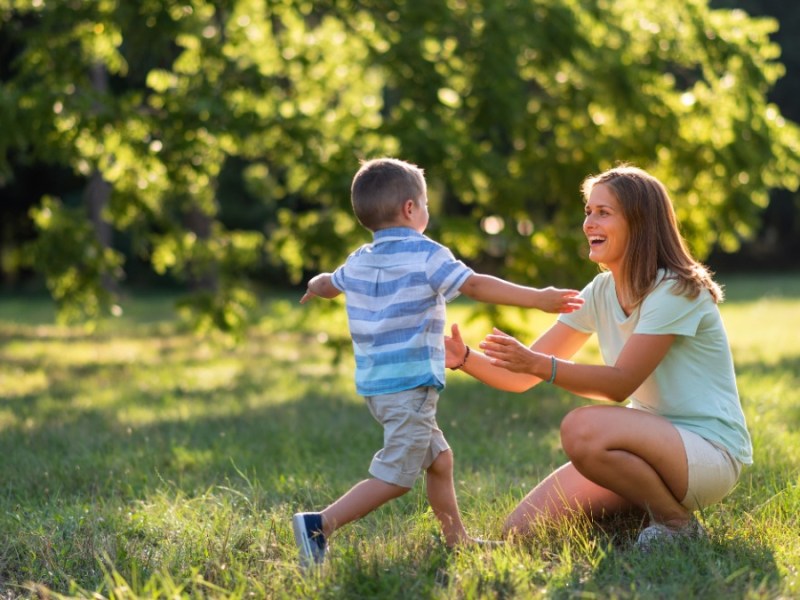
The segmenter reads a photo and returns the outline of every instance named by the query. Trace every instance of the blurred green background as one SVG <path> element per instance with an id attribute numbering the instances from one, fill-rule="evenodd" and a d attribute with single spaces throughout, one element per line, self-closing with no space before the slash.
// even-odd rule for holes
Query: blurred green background
<path id="1" fill-rule="evenodd" d="M 583 256 L 579 186 L 584 177 L 625 160 L 650 170 L 668 184 L 691 249 L 714 268 L 794 269 L 800 261 L 798 93 L 798 3 L 771 0 L 433 0 L 429 2 L 267 0 L 69 1 L 0 0 L 0 285 L 7 290 L 48 289 L 64 319 L 84 319 L 125 310 L 125 298 L 144 289 L 172 288 L 187 292 L 179 308 L 198 328 L 240 331 L 251 321 L 259 292 L 301 285 L 310 274 L 333 267 L 369 236 L 350 215 L 349 183 L 361 159 L 390 154 L 418 164 L 427 171 L 433 220 L 428 232 L 477 268 L 530 284 L 581 287 L 595 269 Z"/>

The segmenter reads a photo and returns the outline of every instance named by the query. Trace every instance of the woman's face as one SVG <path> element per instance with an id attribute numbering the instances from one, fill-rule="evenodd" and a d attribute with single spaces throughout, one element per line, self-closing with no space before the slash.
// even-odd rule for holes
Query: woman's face
<path id="1" fill-rule="evenodd" d="M 602 264 L 612 272 L 618 271 L 622 266 L 628 242 L 629 234 L 628 224 L 623 215 L 620 204 L 607 185 L 599 184 L 593 187 L 585 206 L 585 217 L 583 228 L 589 242 L 589 258 L 595 263 Z"/>

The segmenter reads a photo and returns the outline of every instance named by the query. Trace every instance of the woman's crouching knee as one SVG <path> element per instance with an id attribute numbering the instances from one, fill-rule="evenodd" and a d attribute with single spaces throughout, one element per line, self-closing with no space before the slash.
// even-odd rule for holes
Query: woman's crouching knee
<path id="1" fill-rule="evenodd" d="M 597 423 L 595 412 L 597 407 L 580 407 L 567 414 L 562 421 L 560 428 L 560 435 L 563 450 L 573 463 L 579 463 L 583 459 L 596 455 L 602 449 L 598 447 L 601 436 L 598 436 Z"/>

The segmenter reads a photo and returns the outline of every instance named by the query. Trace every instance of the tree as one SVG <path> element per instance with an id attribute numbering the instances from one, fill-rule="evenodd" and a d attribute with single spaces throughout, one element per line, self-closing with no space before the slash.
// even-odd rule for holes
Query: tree
<path id="1" fill-rule="evenodd" d="M 800 254 L 800 194 L 784 189 L 771 190 L 769 205 L 761 212 L 759 232 L 756 237 L 745 241 L 741 250 L 734 254 L 726 255 L 718 252 L 714 257 L 715 264 L 729 262 L 758 268 L 787 266 L 795 269 L 798 264 L 797 258 Z M 784 2 L 780 0 L 712 0 L 712 6 L 744 10 L 754 16 L 768 15 L 776 19 L 780 25 L 769 36 L 781 48 L 780 62 L 785 66 L 785 73 L 768 93 L 768 100 L 775 103 L 786 117 L 796 122 L 800 119 L 800 39 L 796 34 L 800 25 L 800 4 Z"/>
<path id="2" fill-rule="evenodd" d="M 0 173 L 9 149 L 66 165 L 87 178 L 98 172 L 112 189 L 105 217 L 117 232 L 124 232 L 155 271 L 192 279 L 212 277 L 216 290 L 195 296 L 192 305 L 201 323 L 232 330 L 242 327 L 254 298 L 247 279 L 266 261 L 278 262 L 291 282 L 299 283 L 307 271 L 331 267 L 367 236 L 352 218 L 348 189 L 359 158 L 393 154 L 420 164 L 428 174 L 434 222 L 430 232 L 470 261 L 484 261 L 511 278 L 524 282 L 580 284 L 589 267 L 576 258 L 582 247 L 579 183 L 584 176 L 624 160 L 654 171 L 671 189 L 685 232 L 696 252 L 703 257 L 716 243 L 730 250 L 752 233 L 771 187 L 796 188 L 800 157 L 798 128 L 765 98 L 782 71 L 769 35 L 777 23 L 733 11 L 709 9 L 706 0 L 475 0 L 434 0 L 422 4 L 381 1 L 180 0 L 125 3 L 112 0 L 70 0 L 60 3 L 0 0 L 0 19 L 22 49 L 3 85 L 0 104 L 11 127 L 0 127 Z M 98 243 L 83 215 L 48 197 L 34 213 L 39 232 L 34 255 L 61 305 L 95 312 L 114 299 L 103 295 L 102 276 L 122 273 L 123 255 Z M 220 222 L 220 174 L 230 164 L 240 164 L 244 184 L 273 218 L 236 231 Z M 107 91 L 91 84 L 92 65 L 101 65 L 111 78 Z"/>
<path id="3" fill-rule="evenodd" d="M 206 290 L 190 300 L 201 325 L 233 330 L 241 327 L 253 298 L 244 276 L 264 255 L 263 249 L 273 224 L 256 224 L 251 231 L 228 231 L 217 221 L 216 184 L 223 163 L 230 157 L 259 158 L 246 174 L 268 203 L 303 204 L 300 188 L 309 193 L 342 177 L 330 162 L 321 166 L 319 154 L 335 147 L 354 148 L 345 131 L 357 132 L 356 119 L 365 112 L 339 100 L 345 75 L 354 94 L 370 85 L 368 80 L 361 84 L 358 60 L 342 76 L 338 57 L 322 58 L 325 48 L 338 45 L 349 52 L 342 27 L 331 19 L 313 20 L 305 7 L 253 1 L 221 2 L 126 3 L 73 0 L 64 3 L 4 2 L 3 21 L 14 23 L 23 49 L 2 93 L 14 110 L 7 119 L 22 124 L 0 146 L 27 152 L 36 159 L 65 163 L 88 178 L 98 172 L 113 190 L 105 217 L 118 230 L 128 232 L 156 272 L 217 284 L 213 294 Z M 31 255 L 64 310 L 93 316 L 113 301 L 101 284 L 106 273 L 120 274 L 120 254 L 100 246 L 80 212 L 53 198 L 46 198 L 32 214 L 40 232 Z M 102 64 L 114 80 L 107 90 L 90 84 L 90 66 Z M 305 80 L 305 69 L 327 76 Z M 296 273 L 302 264 L 288 259 L 287 266 Z"/>
<path id="4" fill-rule="evenodd" d="M 624 159 L 653 170 L 672 190 L 685 232 L 699 256 L 705 256 L 715 243 L 731 251 L 756 227 L 758 211 L 767 202 L 767 189 L 774 186 L 796 187 L 797 131 L 764 96 L 783 69 L 774 62 L 778 49 L 767 39 L 776 22 L 750 19 L 740 11 L 710 11 L 704 2 L 625 1 L 621 2 L 506 2 L 460 3 L 454 12 L 441 3 L 439 12 L 429 5 L 394 21 L 388 5 L 376 6 L 375 19 L 386 13 L 385 36 L 393 42 L 381 56 L 391 88 L 405 95 L 392 109 L 384 126 L 396 135 L 408 130 L 402 141 L 405 155 L 421 156 L 450 194 L 471 207 L 464 227 L 497 213 L 507 224 L 502 233 L 482 243 L 476 230 L 471 245 L 478 252 L 495 247 L 509 275 L 525 280 L 553 280 L 560 273 L 574 272 L 575 255 L 584 244 L 578 225 L 582 216 L 576 190 L 582 177 Z M 466 253 L 463 235 L 448 240 Z M 446 223 L 441 235 L 461 231 L 452 223 Z"/>

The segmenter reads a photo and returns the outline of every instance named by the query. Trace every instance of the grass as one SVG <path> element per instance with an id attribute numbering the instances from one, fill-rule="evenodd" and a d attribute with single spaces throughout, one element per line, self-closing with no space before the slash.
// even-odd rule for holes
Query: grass
<path id="1" fill-rule="evenodd" d="M 637 524 L 620 522 L 601 527 L 578 522 L 558 530 L 541 530 L 534 539 L 496 549 L 448 553 L 441 544 L 420 483 L 409 494 L 340 531 L 333 540 L 329 563 L 319 576 L 304 578 L 298 568 L 289 515 L 298 510 L 320 509 L 366 475 L 370 457 L 381 444 L 381 432 L 355 394 L 342 305 L 317 303 L 301 308 L 293 297 L 265 298 L 263 317 L 239 344 L 198 339 L 173 320 L 170 297 L 154 296 L 132 301 L 121 318 L 103 323 L 94 331 L 55 325 L 47 299 L 0 296 L 0 598 L 30 597 L 133 598 L 200 597 L 231 598 L 784 598 L 800 596 L 800 470 L 800 277 L 752 276 L 725 279 L 729 299 L 722 307 L 736 361 L 741 395 L 755 444 L 755 461 L 729 499 L 703 513 L 711 539 L 643 556 L 630 547 Z M 550 386 L 520 396 L 493 391 L 460 374 L 452 374 L 440 403 L 439 420 L 455 452 L 457 488 L 465 520 L 472 534 L 497 538 L 504 516 L 539 479 L 565 459 L 559 447 L 558 425 L 565 412 L 583 402 Z M 493 318 L 532 338 L 551 322 L 552 316 L 505 309 Z M 488 329 L 488 319 L 472 316 L 472 305 L 458 301 L 450 309 L 450 318 L 462 324 L 468 339 L 476 342 Z M 596 348 L 587 348 L 582 359 L 597 360 Z"/>

